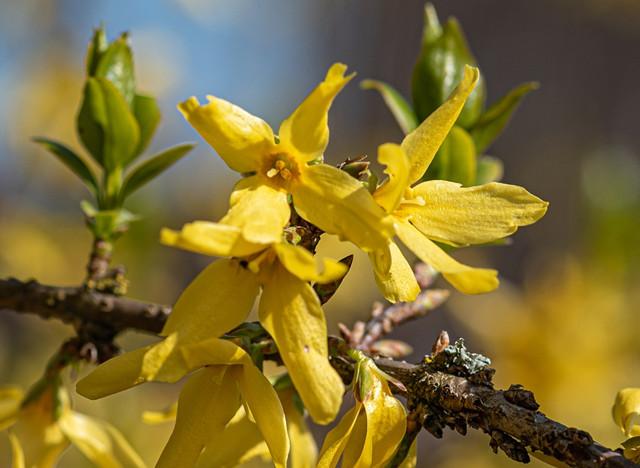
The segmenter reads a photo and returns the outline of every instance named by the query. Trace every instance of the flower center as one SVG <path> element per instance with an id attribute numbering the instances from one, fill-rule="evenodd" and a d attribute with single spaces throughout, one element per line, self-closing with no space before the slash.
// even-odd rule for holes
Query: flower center
<path id="1" fill-rule="evenodd" d="M 297 163 L 288 153 L 276 153 L 268 157 L 265 166 L 264 174 L 270 179 L 275 182 L 289 182 L 300 173 Z"/>

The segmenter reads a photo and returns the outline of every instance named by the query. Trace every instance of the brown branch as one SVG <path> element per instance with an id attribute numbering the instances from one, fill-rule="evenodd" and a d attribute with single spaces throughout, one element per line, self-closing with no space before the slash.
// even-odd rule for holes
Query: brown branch
<path id="1" fill-rule="evenodd" d="M 132 329 L 145 332 L 156 333 L 160 332 L 171 310 L 168 306 L 151 303 L 100 292 L 81 287 L 60 287 L 44 285 L 34 281 L 23 282 L 13 278 L 0 280 L 0 310 L 10 310 L 20 313 L 35 314 L 45 319 L 54 318 L 73 325 L 77 328 L 85 324 L 91 324 L 96 328 L 103 328 L 117 332 Z"/>
<path id="2" fill-rule="evenodd" d="M 398 393 L 405 397 L 410 414 L 415 416 L 412 422 L 419 424 L 437 437 L 441 437 L 444 428 L 448 427 L 465 434 L 468 427 L 478 429 L 490 435 L 490 444 L 494 451 L 501 450 L 516 461 L 527 462 L 531 451 L 541 452 L 573 467 L 631 468 L 640 466 L 624 458 L 620 452 L 611 450 L 594 441 L 588 433 L 562 424 L 548 418 L 539 411 L 532 393 L 518 386 L 511 386 L 507 391 L 494 389 L 491 379 L 494 371 L 480 362 L 476 368 L 464 367 L 456 360 L 454 347 L 448 346 L 445 350 L 417 365 L 384 358 L 375 359 L 381 369 L 401 382 L 407 391 L 398 388 Z M 170 311 L 168 307 L 88 290 L 83 287 L 58 287 L 42 285 L 34 281 L 22 282 L 15 279 L 0 280 L 0 310 L 10 310 L 20 313 L 31 313 L 47 319 L 54 318 L 78 326 L 87 324 L 116 333 L 125 329 L 156 333 L 160 331 Z M 347 353 L 348 346 L 341 338 L 330 337 L 331 362 L 347 383 L 352 379 L 353 365 Z M 473 359 L 476 354 L 467 353 Z M 412 437 L 416 428 L 412 427 Z"/>

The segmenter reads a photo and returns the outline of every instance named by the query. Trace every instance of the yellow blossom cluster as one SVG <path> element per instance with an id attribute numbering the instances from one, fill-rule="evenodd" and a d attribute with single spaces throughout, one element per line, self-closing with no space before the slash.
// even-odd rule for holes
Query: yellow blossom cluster
<path id="1" fill-rule="evenodd" d="M 468 188 L 446 181 L 420 181 L 460 113 L 465 102 L 479 79 L 478 69 L 466 66 L 462 81 L 445 103 L 398 144 L 388 143 L 379 146 L 378 158 L 388 177 L 372 190 L 346 172 L 323 162 L 329 138 L 328 113 L 335 97 L 351 79 L 344 64 L 333 64 L 322 81 L 280 126 L 277 136 L 265 121 L 222 99 L 209 95 L 206 105 L 191 97 L 178 108 L 229 167 L 242 175 L 231 194 L 228 213 L 217 222 L 197 221 L 185 225 L 180 231 L 164 230 L 161 237 L 166 244 L 217 258 L 184 290 L 163 330 L 163 341 L 110 359 L 78 383 L 77 392 L 94 400 L 148 381 L 175 382 L 188 375 L 177 406 L 175 428 L 156 466 L 215 466 L 229 466 L 248 457 L 267 454 L 277 467 L 286 467 L 290 452 L 294 467 L 312 466 L 316 450 L 302 418 L 304 408 L 315 422 L 326 425 L 336 418 L 345 393 L 342 380 L 329 361 L 325 316 L 313 285 L 336 282 L 344 276 L 348 267 L 332 259 L 318 259 L 290 234 L 293 213 L 328 235 L 340 236 L 369 254 L 380 290 L 390 302 L 414 300 L 420 290 L 408 264 L 395 241 L 395 237 L 463 293 L 484 293 L 498 287 L 497 271 L 463 265 L 448 255 L 437 243 L 461 246 L 491 242 L 513 234 L 518 228 L 535 222 L 544 215 L 548 204 L 519 187 L 496 182 Z M 317 466 L 335 467 L 342 455 L 346 466 L 382 466 L 394 453 L 405 431 L 404 406 L 392 396 L 386 377 L 367 359 L 359 363 L 354 383 L 357 404 L 326 437 Z M 271 337 L 293 385 L 285 392 L 276 390 L 241 340 L 227 339 L 226 334 L 243 323 L 258 299 L 259 322 Z M 301 403 L 294 413 L 291 399 Z"/>

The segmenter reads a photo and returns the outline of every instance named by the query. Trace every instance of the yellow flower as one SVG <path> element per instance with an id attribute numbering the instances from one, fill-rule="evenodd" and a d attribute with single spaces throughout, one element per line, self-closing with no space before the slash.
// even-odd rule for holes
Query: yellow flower
<path id="1" fill-rule="evenodd" d="M 324 81 L 319 84 L 281 125 L 277 137 L 265 121 L 226 101 L 209 95 L 209 103 L 202 106 L 194 96 L 179 105 L 179 109 L 190 123 L 216 151 L 231 169 L 249 176 L 240 181 L 232 197 L 237 203 L 223 223 L 240 227 L 243 241 L 257 243 L 274 242 L 273 233 L 278 235 L 290 217 L 288 194 L 292 195 L 293 205 L 300 216 L 327 232 L 351 241 L 365 251 L 382 248 L 393 234 L 392 222 L 374 201 L 362 184 L 343 171 L 320 162 L 329 139 L 328 112 L 334 98 L 354 75 L 344 76 L 346 65 L 334 64 L 328 71 Z"/>
<path id="2" fill-rule="evenodd" d="M 406 413 L 403 406 L 392 394 L 386 379 L 369 358 L 362 357 L 357 366 L 353 384 L 356 403 L 354 407 L 346 413 L 336 427 L 326 435 L 321 451 L 317 468 L 334 468 L 342 457 L 343 461 L 342 466 L 354 468 L 372 468 L 385 466 L 394 454 L 405 433 L 406 427 Z"/>
<path id="3" fill-rule="evenodd" d="M 12 450 L 13 468 L 41 468 L 54 467 L 59 457 L 70 444 L 75 446 L 95 465 L 102 468 L 117 468 L 122 466 L 121 462 L 128 466 L 145 467 L 144 463 L 118 430 L 105 422 L 97 420 L 71 410 L 68 393 L 62 386 L 56 383 L 41 383 L 25 398 L 20 390 L 13 388 L 0 389 L 0 430 L 8 430 Z"/>
<path id="4" fill-rule="evenodd" d="M 215 440 L 211 439 L 198 460 L 196 467 L 206 468 L 210 467 L 229 468 L 235 467 L 255 459 L 266 461 L 272 460 L 268 447 L 257 424 L 247 414 L 245 408 L 241 406 L 220 435 L 216 434 Z M 285 413 L 288 434 L 290 442 L 290 449 L 289 468 L 308 468 L 316 465 L 317 447 L 314 439 L 305 421 L 303 411 L 294 401 L 294 391 L 290 388 L 277 391 Z M 155 424 L 175 420 L 177 412 L 177 402 L 164 411 L 158 412 L 145 412 L 143 416 L 146 423 Z"/>
<path id="5" fill-rule="evenodd" d="M 454 123 L 478 79 L 478 69 L 467 66 L 462 81 L 449 98 L 417 128 L 406 136 L 401 145 L 385 144 L 379 148 L 378 161 L 387 167 L 388 180 L 374 192 L 374 198 L 394 220 L 395 232 L 400 240 L 423 261 L 441 273 L 455 287 L 462 292 L 471 294 L 491 291 L 498 286 L 497 271 L 470 267 L 457 262 L 432 241 L 442 242 L 456 247 L 491 242 L 514 233 L 518 227 L 532 224 L 544 215 L 548 204 L 518 186 L 497 183 L 465 188 L 454 182 L 431 180 L 414 185 L 422 177 Z M 377 283 L 387 299 L 393 302 L 414 300 L 420 290 L 409 265 L 395 242 L 391 240 L 382 248 L 370 253 Z"/>
<path id="6" fill-rule="evenodd" d="M 621 390 L 617 393 L 614 405 L 612 409 L 613 419 L 627 437 L 631 437 L 640 436 L 640 388 L 626 388 Z"/>
<path id="7" fill-rule="evenodd" d="M 79 393 L 92 399 L 107 395 L 144 382 L 152 381 L 173 383 L 194 370 L 181 392 L 176 413 L 176 425 L 156 467 L 195 466 L 207 446 L 216 446 L 227 426 L 242 404 L 249 411 L 268 447 L 275 465 L 279 467 L 285 467 L 289 448 L 284 412 L 274 389 L 244 350 L 230 341 L 216 338 L 178 345 L 177 334 L 174 333 L 158 344 L 135 350 L 107 361 L 78 383 L 77 388 Z"/>
<path id="8" fill-rule="evenodd" d="M 161 334 L 167 338 L 160 343 L 115 358 L 99 367 L 78 384 L 78 392 L 90 398 L 99 398 L 149 380 L 160 374 L 175 382 L 184 375 L 184 366 L 179 354 L 175 352 L 183 345 L 221 336 L 243 322 L 251 310 L 261 288 L 259 311 L 260 322 L 273 338 L 283 361 L 289 370 L 293 382 L 314 421 L 323 424 L 331 422 L 338 412 L 342 399 L 343 387 L 341 379 L 328 361 L 327 332 L 324 314 L 316 294 L 308 282 L 329 283 L 345 275 L 346 267 L 340 263 L 326 258 L 319 266 L 313 255 L 304 248 L 281 241 L 271 244 L 250 244 L 241 239 L 240 228 L 220 223 L 199 221 L 184 226 L 180 233 L 164 229 L 161 237 L 164 243 L 209 255 L 240 257 L 214 261 L 187 287 L 178 300 Z M 110 370 L 118 368 L 117 375 Z"/>

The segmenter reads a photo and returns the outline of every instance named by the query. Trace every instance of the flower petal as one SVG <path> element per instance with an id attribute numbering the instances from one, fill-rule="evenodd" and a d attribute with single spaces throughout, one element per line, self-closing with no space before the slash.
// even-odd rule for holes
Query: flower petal
<path id="1" fill-rule="evenodd" d="M 198 461 L 197 468 L 209 468 L 213 467 L 226 468 L 236 467 L 257 457 L 271 459 L 268 448 L 256 424 L 249 419 L 242 405 L 232 420 L 228 423 L 223 432 L 210 439 L 206 444 L 205 449 Z"/>
<path id="2" fill-rule="evenodd" d="M 279 259 L 283 266 L 292 274 L 298 278 L 306 281 L 317 282 L 321 284 L 329 283 L 337 280 L 341 278 L 346 274 L 348 267 L 342 263 L 329 258 L 323 258 L 321 265 L 309 251 L 302 247 L 284 243 L 278 243 L 273 246 Z"/>
<path id="3" fill-rule="evenodd" d="M 182 293 L 176 303 L 162 331 L 162 335 L 167 336 L 173 333 L 178 333 L 180 342 L 191 341 L 197 341 L 221 336 L 243 322 L 251 310 L 260 289 L 255 275 L 242 266 L 236 259 L 222 259 L 212 263 L 196 277 Z"/>
<path id="4" fill-rule="evenodd" d="M 344 76 L 347 68 L 345 64 L 335 63 L 329 69 L 324 80 L 313 90 L 297 108 L 281 125 L 279 131 L 279 136 L 283 144 L 293 146 L 308 161 L 315 159 L 323 153 L 327 145 L 329 137 L 328 118 L 328 113 L 334 98 L 348 82 L 352 79 L 355 74 Z"/>
<path id="5" fill-rule="evenodd" d="M 294 400 L 294 392 L 291 388 L 290 390 L 279 392 L 287 422 L 287 428 L 291 446 L 290 463 L 290 468 L 303 468 L 312 467 L 316 465 L 318 449 L 314 438 L 307 425 L 304 414 Z"/>
<path id="6" fill-rule="evenodd" d="M 497 271 L 492 269 L 472 268 L 456 261 L 406 221 L 397 221 L 396 226 L 396 231 L 402 242 L 424 262 L 430 265 L 444 276 L 459 291 L 469 294 L 477 294 L 492 291 L 498 287 Z"/>
<path id="7" fill-rule="evenodd" d="M 207 96 L 209 103 L 201 106 L 198 99 L 193 97 L 180 104 L 178 108 L 185 118 L 215 150 L 231 169 L 241 173 L 256 171 L 260 166 L 261 159 L 276 144 L 272 130 L 266 122 L 229 102 L 212 96 Z"/>
<path id="8" fill-rule="evenodd" d="M 83 414 L 71 411 L 67 411 L 57 422 L 65 435 L 71 442 L 76 447 L 95 465 L 102 468 L 119 468 L 122 466 L 117 458 L 111 438 L 105 428 L 97 421 Z M 144 465 L 138 456 L 139 464 L 135 465 L 139 467 Z"/>
<path id="9" fill-rule="evenodd" d="M 617 393 L 614 405 L 612 410 L 613 418 L 615 422 L 625 434 L 627 437 L 640 436 L 640 388 L 626 388 L 621 390 Z"/>
<path id="10" fill-rule="evenodd" d="M 182 389 L 178 404 L 178 412 L 174 429 L 157 463 L 156 468 L 172 468 L 180 466 L 195 466 L 207 441 L 224 431 L 225 427 L 237 411 L 241 403 L 235 373 L 227 366 L 213 366 L 202 369 L 191 376 Z"/>
<path id="11" fill-rule="evenodd" d="M 213 365 L 244 365 L 252 360 L 242 348 L 230 341 L 216 338 L 214 338 L 182 346 L 180 350 L 184 360 L 189 368 L 193 369 Z"/>
<path id="12" fill-rule="evenodd" d="M 317 296 L 309 284 L 297 278 L 280 266 L 276 266 L 269 282 L 264 285 L 259 307 L 260 322 L 273 338 L 290 375 L 295 387 L 314 421 L 320 424 L 327 424 L 334 419 L 341 405 L 343 393 L 343 385 L 341 379 L 328 361 L 327 334 L 325 318 Z"/>
<path id="13" fill-rule="evenodd" d="M 290 211 L 287 193 L 260 183 L 256 175 L 241 180 L 237 183 L 230 198 L 230 209 L 220 222 L 227 225 L 236 226 L 241 229 L 243 238 L 250 243 L 263 244 L 270 244 L 282 241 L 283 229 L 290 219 Z"/>
<path id="14" fill-rule="evenodd" d="M 356 424 L 360 411 L 363 407 L 361 403 L 356 402 L 356 405 L 349 410 L 342 418 L 338 424 L 326 435 L 320 453 L 320 458 L 318 462 L 317 468 L 335 468 L 342 454 Z"/>
<path id="15" fill-rule="evenodd" d="M 412 268 L 407 261 L 395 242 L 390 241 L 386 249 L 380 249 L 368 254 L 373 267 L 376 283 L 386 299 L 392 303 L 401 302 L 409 302 L 415 300 L 420 292 L 420 288 L 417 282 Z M 390 267 L 385 270 L 386 264 L 390 264 Z"/>
<path id="16" fill-rule="evenodd" d="M 460 83 L 445 102 L 414 130 L 405 137 L 401 145 L 410 160 L 409 182 L 412 184 L 421 179 L 458 117 L 469 95 L 473 90 L 479 78 L 479 69 L 466 65 L 463 77 Z"/>
<path id="17" fill-rule="evenodd" d="M 242 235 L 242 231 L 239 227 L 204 221 L 196 221 L 184 225 L 181 231 L 175 231 L 164 228 L 161 232 L 161 244 L 175 247 L 205 255 L 226 257 L 233 256 L 241 257 L 251 255 L 264 249 L 264 245 L 247 242 Z"/>
<path id="18" fill-rule="evenodd" d="M 143 411 L 142 418 L 145 423 L 151 425 L 161 424 L 163 423 L 175 421 L 177 414 L 177 402 L 174 402 L 166 408 L 160 411 Z"/>
<path id="19" fill-rule="evenodd" d="M 187 366 L 181 354 L 177 352 L 177 334 L 156 344 L 134 350 L 113 358 L 103 363 L 82 379 L 77 382 L 76 391 L 87 398 L 94 400 L 122 391 L 151 380 L 166 382 L 174 382 L 180 379 L 192 369 Z"/>
<path id="20" fill-rule="evenodd" d="M 285 414 L 277 394 L 270 382 L 252 362 L 247 362 L 242 369 L 242 374 L 238 381 L 239 388 L 246 403 L 269 449 L 274 465 L 278 468 L 286 468 L 289 451 L 289 442 Z"/>
<path id="21" fill-rule="evenodd" d="M 368 431 L 367 417 L 363 410 L 359 415 L 350 435 L 344 450 L 342 461 L 342 466 L 346 466 L 356 468 L 370 468 L 373 464 L 373 450 L 371 437 L 367 437 Z"/>
<path id="22" fill-rule="evenodd" d="M 522 187 L 499 183 L 491 183 L 479 186 L 464 188 L 458 183 L 446 181 L 433 180 L 420 184 L 412 189 L 413 195 L 424 199 L 424 205 L 412 204 L 403 205 L 400 210 L 401 214 L 410 217 L 411 223 L 430 239 L 458 246 L 491 242 L 512 234 L 521 226 L 529 225 L 540 219 L 546 212 L 548 203 L 531 194 Z"/>
<path id="23" fill-rule="evenodd" d="M 19 440 L 13 431 L 9 431 L 8 435 L 10 443 L 12 455 L 12 468 L 25 468 L 25 455 Z"/>
<path id="24" fill-rule="evenodd" d="M 360 182 L 350 176 L 345 172 L 325 164 L 318 164 L 305 168 L 301 182 L 291 187 L 295 207 L 300 216 L 328 233 L 338 235 L 341 239 L 351 241 L 366 252 L 384 247 L 393 234 L 392 221 Z"/>
<path id="25" fill-rule="evenodd" d="M 374 378 L 374 382 L 370 397 L 363 402 L 366 414 L 367 424 L 367 439 L 365 443 L 365 450 L 370 443 L 372 452 L 371 459 L 373 464 L 366 458 L 361 458 L 356 466 L 365 467 L 383 467 L 394 454 L 404 436 L 406 428 L 406 411 L 400 401 L 393 397 L 386 381 L 381 378 Z"/>
<path id="26" fill-rule="evenodd" d="M 16 417 L 20 407 L 21 402 L 24 396 L 24 392 L 20 388 L 12 386 L 8 386 L 4 387 L 0 387 L 0 431 L 5 429 L 14 423 Z"/>
<path id="27" fill-rule="evenodd" d="M 399 205 L 405 191 L 409 185 L 409 172 L 410 166 L 409 161 L 405 153 L 399 145 L 387 143 L 378 147 L 378 162 L 386 167 L 385 172 L 389 177 L 387 181 L 377 188 L 373 195 L 376 202 L 385 209 L 386 213 L 392 213 Z"/>

